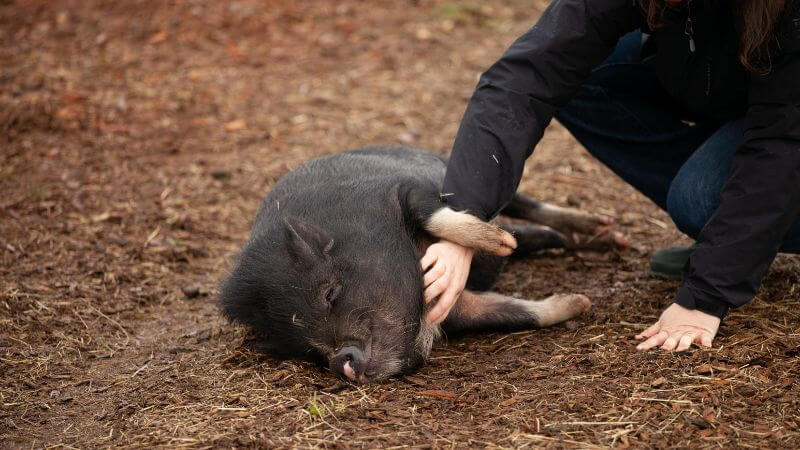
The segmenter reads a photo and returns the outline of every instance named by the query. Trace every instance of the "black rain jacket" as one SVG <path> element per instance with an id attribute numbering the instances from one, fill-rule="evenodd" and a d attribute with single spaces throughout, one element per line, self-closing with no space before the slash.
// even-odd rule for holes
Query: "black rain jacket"
<path id="1" fill-rule="evenodd" d="M 767 75 L 749 74 L 737 61 L 738 36 L 728 10 L 729 0 L 692 0 L 689 7 L 669 8 L 663 26 L 656 29 L 642 50 L 642 59 L 654 69 L 664 88 L 685 108 L 686 117 L 719 122 L 745 117 L 744 143 L 734 156 L 731 174 L 721 194 L 721 205 L 700 233 L 684 273 L 684 279 L 675 301 L 680 305 L 723 317 L 730 307 L 741 306 L 753 297 L 788 231 L 800 212 L 800 0 L 789 1 L 771 48 Z M 488 219 L 494 217 L 511 199 L 520 182 L 525 160 L 532 152 L 557 109 L 565 105 L 594 68 L 611 54 L 621 36 L 638 28 L 648 31 L 642 10 L 637 0 L 554 0 L 531 29 L 518 39 L 481 77 L 465 113 L 455 141 L 443 187 L 443 197 L 451 207 Z M 692 49 L 686 31 L 686 19 L 692 14 Z"/>

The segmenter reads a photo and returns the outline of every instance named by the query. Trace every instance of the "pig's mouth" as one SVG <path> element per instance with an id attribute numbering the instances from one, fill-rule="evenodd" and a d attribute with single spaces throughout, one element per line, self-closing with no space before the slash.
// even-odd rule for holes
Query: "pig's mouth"
<path id="1" fill-rule="evenodd" d="M 364 350 L 362 352 L 359 347 L 345 347 L 338 351 L 335 356 L 330 359 L 330 370 L 340 375 L 355 383 L 363 384 L 375 382 L 388 378 L 401 372 L 402 369 L 400 359 L 389 357 L 382 357 L 373 353 L 373 347 L 371 339 L 363 346 Z"/>
<path id="2" fill-rule="evenodd" d="M 333 372 L 343 376 L 351 381 L 359 383 L 365 383 L 375 376 L 375 370 L 372 352 L 372 339 L 361 345 L 355 344 L 345 345 L 336 352 L 330 359 L 330 368 Z"/>
<path id="3" fill-rule="evenodd" d="M 351 367 L 350 361 L 346 361 L 343 367 L 343 371 L 345 376 L 352 381 L 354 381 L 358 378 L 355 371 L 352 366 Z"/>
<path id="4" fill-rule="evenodd" d="M 383 341 L 380 336 L 376 336 L 374 330 L 365 341 L 353 340 L 343 345 L 329 357 L 329 368 L 332 372 L 353 382 L 361 384 L 378 382 L 399 374 L 419 367 L 428 356 L 433 342 L 439 335 L 440 331 L 438 326 L 429 326 L 423 320 L 419 331 L 414 341 L 408 344 L 404 344 L 395 340 Z"/>

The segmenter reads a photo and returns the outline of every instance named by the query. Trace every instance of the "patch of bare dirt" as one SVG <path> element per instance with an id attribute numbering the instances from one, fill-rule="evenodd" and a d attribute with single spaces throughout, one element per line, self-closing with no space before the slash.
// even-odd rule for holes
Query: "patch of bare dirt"
<path id="1" fill-rule="evenodd" d="M 3 447 L 328 447 L 452 446 L 641 447 L 800 447 L 800 314 L 800 260 L 780 256 L 754 303 L 729 315 L 714 348 L 678 354 L 636 353 L 633 336 L 656 318 L 678 286 L 645 276 L 649 251 L 683 239 L 664 214 L 590 158 L 559 124 L 552 125 L 528 166 L 522 191 L 545 200 L 612 215 L 637 244 L 635 249 L 611 254 L 554 252 L 510 264 L 499 290 L 537 299 L 551 292 L 583 292 L 594 300 L 594 309 L 573 324 L 532 332 L 471 336 L 439 344 L 421 372 L 375 386 L 353 386 L 305 363 L 277 360 L 252 352 L 245 332 L 222 321 L 214 304 L 217 284 L 246 235 L 259 201 L 278 177 L 312 157 L 370 144 L 405 144 L 447 152 L 477 76 L 547 6 L 545 1 L 444 2 L 439 0 L 397 1 L 151 1 L 66 0 L 61 2 L 0 0 L 0 426 Z"/>

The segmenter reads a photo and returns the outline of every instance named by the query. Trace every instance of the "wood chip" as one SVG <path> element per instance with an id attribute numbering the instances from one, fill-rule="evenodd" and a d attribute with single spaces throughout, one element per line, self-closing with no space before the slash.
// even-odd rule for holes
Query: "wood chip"
<path id="1" fill-rule="evenodd" d="M 445 400 L 453 400 L 456 398 L 456 394 L 452 392 L 441 390 L 422 390 L 417 392 L 418 395 L 433 397 Z"/>
<path id="2" fill-rule="evenodd" d="M 667 381 L 668 380 L 664 377 L 659 377 L 651 382 L 651 386 L 656 388 L 661 386 L 665 384 Z"/>
<path id="3" fill-rule="evenodd" d="M 701 375 L 710 374 L 713 372 L 713 367 L 709 364 L 703 364 L 695 368 L 694 372 Z"/>

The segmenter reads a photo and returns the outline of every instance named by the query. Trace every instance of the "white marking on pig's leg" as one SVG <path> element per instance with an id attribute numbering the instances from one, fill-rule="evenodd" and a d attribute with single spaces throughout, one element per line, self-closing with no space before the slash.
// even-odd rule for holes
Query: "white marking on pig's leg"
<path id="1" fill-rule="evenodd" d="M 574 317 L 589 309 L 591 304 L 588 298 L 579 294 L 564 294 L 554 295 L 543 300 L 535 301 L 510 297 L 493 292 L 474 293 L 464 290 L 457 306 L 456 314 L 464 329 L 477 328 L 481 329 L 492 328 L 548 327 Z"/>
<path id="2" fill-rule="evenodd" d="M 425 359 L 429 356 L 433 343 L 441 337 L 441 328 L 439 324 L 433 325 L 430 324 L 423 318 L 420 325 L 420 330 L 417 336 L 415 345 L 417 353 Z"/>
<path id="3" fill-rule="evenodd" d="M 591 302 L 586 296 L 579 294 L 557 294 L 540 301 L 524 301 L 524 307 L 532 314 L 536 316 L 540 327 L 548 327 L 565 321 L 577 316 L 586 311 L 591 307 Z"/>
<path id="4" fill-rule="evenodd" d="M 446 207 L 438 210 L 426 221 L 425 228 L 429 233 L 437 237 L 457 243 L 461 245 L 501 256 L 509 256 L 517 246 L 516 241 L 512 235 L 492 224 L 485 222 L 470 214 L 463 212 L 458 212 Z"/>

